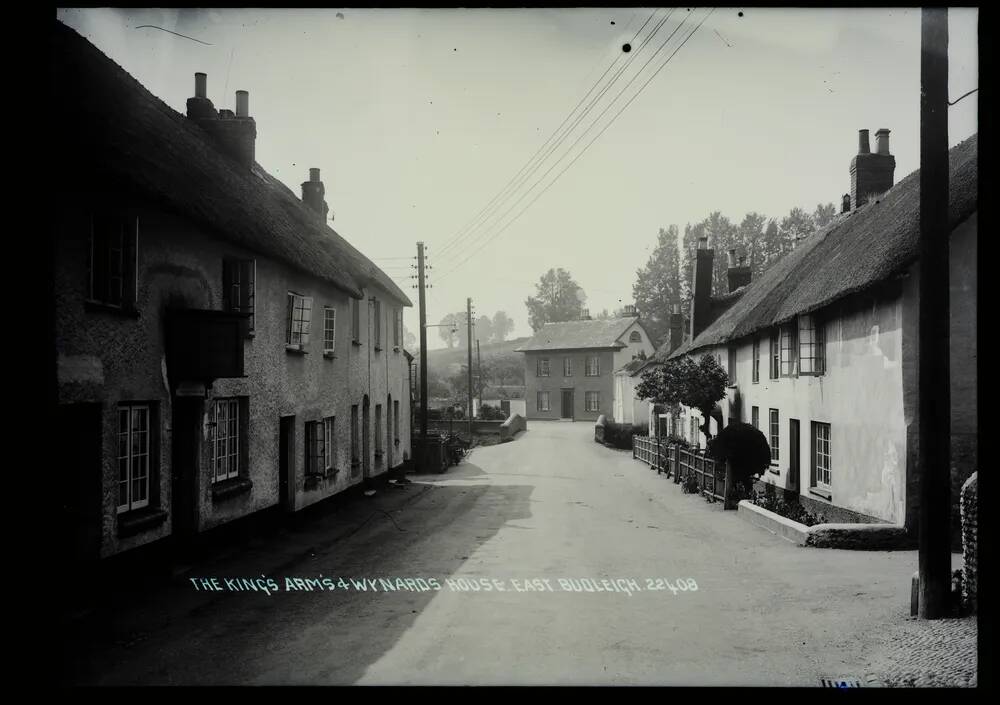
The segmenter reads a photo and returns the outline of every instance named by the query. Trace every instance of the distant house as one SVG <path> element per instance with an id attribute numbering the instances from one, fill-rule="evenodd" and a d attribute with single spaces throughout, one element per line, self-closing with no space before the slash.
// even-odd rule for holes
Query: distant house
<path id="1" fill-rule="evenodd" d="M 506 386 L 493 386 L 484 388 L 482 394 L 482 404 L 502 410 L 508 417 L 512 414 L 518 414 L 526 418 L 526 412 L 525 385 L 510 385 Z M 478 417 L 480 408 L 479 397 L 473 397 L 473 403 L 474 415 Z"/>
<path id="2" fill-rule="evenodd" d="M 628 316 L 618 318 L 591 320 L 585 311 L 583 320 L 546 324 L 516 351 L 525 353 L 525 389 L 527 419 L 595 420 L 603 414 L 611 419 L 614 406 L 614 371 L 640 355 L 649 356 L 656 352 L 652 340 L 634 312 L 634 307 L 627 307 Z"/>
<path id="3" fill-rule="evenodd" d="M 889 152 L 888 130 L 879 130 L 877 152 L 870 152 L 866 129 L 860 135 L 859 153 L 851 163 L 852 193 L 844 196 L 844 210 L 831 224 L 808 237 L 745 288 L 729 308 L 720 313 L 712 311 L 710 296 L 713 251 L 702 242 L 696 257 L 691 340 L 672 352 L 661 349 L 657 359 L 712 354 L 728 369 L 731 386 L 719 408 L 724 424 L 737 419 L 757 426 L 769 439 L 772 461 L 764 480 L 798 497 L 810 510 L 830 518 L 873 520 L 917 526 L 916 444 L 918 439 L 917 377 L 919 248 L 919 171 L 893 186 L 894 159 Z M 977 218 L 978 208 L 977 135 L 950 151 L 951 289 L 950 372 L 951 383 L 952 493 L 957 521 L 958 489 L 977 466 Z M 684 408 L 672 425 L 697 445 L 704 446 L 700 413 Z"/>
<path id="4" fill-rule="evenodd" d="M 57 410 L 52 462 L 71 559 L 109 557 L 168 537 L 190 539 L 207 530 L 270 507 L 292 512 L 399 467 L 410 454 L 409 365 L 402 347 L 402 310 L 411 303 L 389 277 L 327 225 L 327 208 L 318 169 L 312 169 L 298 197 L 255 162 L 256 127 L 246 91 L 236 91 L 236 111 L 216 110 L 206 95 L 207 76 L 198 73 L 185 116 L 174 111 L 73 30 L 56 21 L 50 37 L 52 94 L 73 113 L 52 136 L 59 177 L 52 182 Z"/>

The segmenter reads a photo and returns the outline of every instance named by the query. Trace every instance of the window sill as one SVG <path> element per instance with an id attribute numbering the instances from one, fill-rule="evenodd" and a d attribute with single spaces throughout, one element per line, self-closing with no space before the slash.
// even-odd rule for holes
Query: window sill
<path id="1" fill-rule="evenodd" d="M 246 340 L 247 339 L 253 339 L 257 336 L 256 335 L 254 330 L 249 330 L 245 335 Z"/>
<path id="2" fill-rule="evenodd" d="M 401 352 L 401 350 L 400 346 L 397 345 L 393 347 L 393 352 L 397 353 Z"/>
<path id="3" fill-rule="evenodd" d="M 324 350 L 323 356 L 324 358 L 329 359 L 337 359 L 337 357 L 333 352 L 325 351 Z"/>
<path id="4" fill-rule="evenodd" d="M 238 477 L 214 483 L 212 486 L 212 496 L 213 502 L 224 501 L 251 491 L 253 484 L 249 478 Z"/>
<path id="5" fill-rule="evenodd" d="M 118 536 L 122 538 L 135 535 L 156 527 L 164 523 L 169 515 L 166 511 L 155 507 L 145 507 L 140 509 L 130 511 L 118 515 Z"/>
<path id="6" fill-rule="evenodd" d="M 85 299 L 84 304 L 85 310 L 91 312 L 98 312 L 109 313 L 123 317 L 136 319 L 140 318 L 140 311 L 133 306 L 117 306 L 90 299 Z"/>
<path id="7" fill-rule="evenodd" d="M 775 475 L 780 475 L 780 469 L 776 466 L 771 466 L 768 468 L 768 472 Z"/>
<path id="8" fill-rule="evenodd" d="M 285 348 L 286 352 L 295 354 L 300 355 L 304 355 L 308 354 L 306 350 L 300 345 L 286 344 Z"/>
<path id="9" fill-rule="evenodd" d="M 817 496 L 828 501 L 832 501 L 832 492 L 823 488 L 817 487 L 809 487 L 809 493 Z"/>
<path id="10" fill-rule="evenodd" d="M 359 339 L 354 339 L 351 341 L 352 345 L 360 347 L 362 344 Z"/>
<path id="11" fill-rule="evenodd" d="M 375 344 L 374 349 L 375 352 L 379 352 L 383 351 L 383 348 L 380 346 Z"/>

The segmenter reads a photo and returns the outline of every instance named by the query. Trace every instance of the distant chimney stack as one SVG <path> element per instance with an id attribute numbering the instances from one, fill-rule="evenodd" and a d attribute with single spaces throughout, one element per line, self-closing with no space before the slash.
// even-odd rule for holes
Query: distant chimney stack
<path id="1" fill-rule="evenodd" d="M 200 72 L 195 74 L 195 96 L 187 100 L 187 117 L 191 119 L 210 135 L 219 149 L 245 167 L 252 167 L 255 161 L 256 124 L 253 118 L 249 116 L 249 95 L 247 91 L 241 90 L 236 92 L 236 112 L 224 109 L 217 112 L 207 95 L 207 75 Z"/>
<path id="2" fill-rule="evenodd" d="M 728 252 L 728 267 L 727 271 L 728 287 L 728 291 L 732 292 L 741 287 L 749 284 L 751 272 L 749 267 L 744 264 L 745 258 L 742 257 L 737 260 L 736 249 L 730 249 Z"/>
<path id="3" fill-rule="evenodd" d="M 683 343 L 683 319 L 680 304 L 676 303 L 672 305 L 669 323 L 668 354 L 672 353 Z"/>
<path id="4" fill-rule="evenodd" d="M 841 213 L 845 213 L 851 211 L 851 198 L 850 194 L 844 194 L 842 200 L 842 208 Z"/>
<path id="5" fill-rule="evenodd" d="M 623 315 L 626 317 L 638 317 L 638 313 L 634 305 L 625 305 L 623 309 Z"/>
<path id="6" fill-rule="evenodd" d="M 701 237 L 698 241 L 698 249 L 695 254 L 691 307 L 691 336 L 692 340 L 709 325 L 711 318 L 712 275 L 714 256 L 714 251 L 707 248 L 707 237 Z"/>
<path id="7" fill-rule="evenodd" d="M 850 164 L 851 187 L 850 202 L 855 209 L 867 203 L 872 195 L 885 192 L 892 188 L 894 181 L 895 158 L 889 153 L 889 129 L 882 128 L 876 132 L 877 146 L 877 153 L 870 153 L 868 130 L 859 130 L 859 152 L 852 160 Z"/>
<path id="8" fill-rule="evenodd" d="M 325 188 L 323 183 L 320 179 L 320 168 L 309 168 L 309 180 L 301 184 L 302 192 L 302 202 L 326 221 L 329 208 L 325 200 Z"/>
<path id="9" fill-rule="evenodd" d="M 580 320 L 591 320 L 589 309 L 582 309 L 581 312 Z"/>

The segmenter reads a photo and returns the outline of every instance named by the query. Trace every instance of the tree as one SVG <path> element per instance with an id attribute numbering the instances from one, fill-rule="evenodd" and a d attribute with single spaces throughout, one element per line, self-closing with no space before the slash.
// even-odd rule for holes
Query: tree
<path id="1" fill-rule="evenodd" d="M 520 386 L 525 384 L 525 372 L 523 355 L 519 352 L 500 355 L 495 355 L 490 358 L 490 369 L 491 376 L 489 380 L 492 385 L 497 386 L 513 385 Z"/>
<path id="2" fill-rule="evenodd" d="M 728 293 L 728 251 L 737 245 L 736 238 L 737 228 L 724 216 L 718 211 L 714 211 L 704 222 L 704 235 L 708 236 L 708 247 L 714 250 L 713 271 L 713 295 Z"/>
<path id="3" fill-rule="evenodd" d="M 411 350 L 415 349 L 418 343 L 416 336 L 406 328 L 405 324 L 403 327 L 403 336 L 404 348 Z"/>
<path id="4" fill-rule="evenodd" d="M 505 341 L 507 337 L 514 329 L 514 321 L 503 311 L 497 311 L 494 315 L 492 321 L 493 342 L 501 342 Z"/>
<path id="5" fill-rule="evenodd" d="M 751 278 L 755 278 L 761 272 L 757 267 L 765 261 L 764 253 L 765 227 L 767 223 L 767 217 L 757 212 L 751 212 L 746 214 L 737 228 L 735 238 L 738 245 L 742 250 L 747 259 L 747 263 L 751 268 Z"/>
<path id="6" fill-rule="evenodd" d="M 583 305 L 586 300 L 586 296 L 582 289 L 572 278 L 568 271 L 560 268 L 547 270 L 536 285 L 536 294 L 525 301 L 529 316 L 529 322 L 534 332 L 540 330 L 545 323 L 578 320 Z"/>
<path id="7" fill-rule="evenodd" d="M 703 422 L 700 428 L 707 438 L 711 440 L 710 421 L 718 402 L 725 397 L 725 391 L 728 380 L 726 372 L 712 355 L 705 354 L 696 362 L 689 356 L 673 359 L 644 372 L 640 381 L 636 388 L 636 393 L 640 398 L 667 405 L 682 404 L 688 408 L 697 409 L 701 414 Z"/>
<path id="8" fill-rule="evenodd" d="M 657 246 L 644 266 L 637 271 L 637 277 L 633 289 L 633 298 L 644 325 L 658 347 L 663 343 L 669 330 L 670 315 L 674 304 L 680 304 L 682 299 L 680 269 L 680 254 L 678 248 L 678 226 L 672 225 L 665 229 L 659 229 Z"/>
<path id="9" fill-rule="evenodd" d="M 813 217 L 800 208 L 796 207 L 791 210 L 788 216 L 781 220 L 780 228 L 782 235 L 782 240 L 788 249 L 794 246 L 796 241 L 806 237 L 811 234 L 816 230 L 816 225 Z"/>
<path id="10" fill-rule="evenodd" d="M 475 322 L 474 336 L 479 340 L 481 344 L 490 342 L 492 340 L 494 333 L 491 317 L 482 314 Z"/>
<path id="11" fill-rule="evenodd" d="M 456 314 L 448 314 L 440 320 L 441 327 L 438 328 L 439 335 L 446 344 L 449 349 L 454 347 L 459 339 L 457 332 L 459 320 Z"/>
<path id="12" fill-rule="evenodd" d="M 816 209 L 812 215 L 816 229 L 821 229 L 830 223 L 836 215 L 836 209 L 833 203 L 829 203 L 825 205 L 821 204 L 817 205 Z"/>

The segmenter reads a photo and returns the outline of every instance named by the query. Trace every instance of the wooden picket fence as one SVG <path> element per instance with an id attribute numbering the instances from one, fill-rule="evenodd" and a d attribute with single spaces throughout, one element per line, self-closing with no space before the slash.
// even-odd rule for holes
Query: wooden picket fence
<path id="1" fill-rule="evenodd" d="M 673 478 L 675 484 L 679 484 L 692 474 L 697 480 L 697 484 L 700 494 L 716 501 L 725 501 L 726 491 L 726 465 L 707 456 L 703 450 L 690 450 L 680 445 L 656 437 L 633 436 L 633 457 L 645 463 L 658 472 Z"/>

